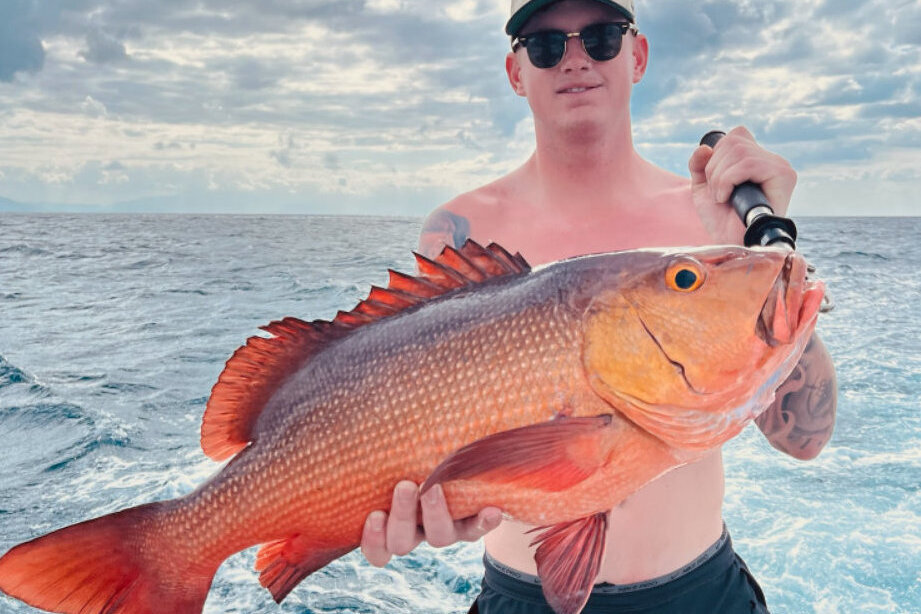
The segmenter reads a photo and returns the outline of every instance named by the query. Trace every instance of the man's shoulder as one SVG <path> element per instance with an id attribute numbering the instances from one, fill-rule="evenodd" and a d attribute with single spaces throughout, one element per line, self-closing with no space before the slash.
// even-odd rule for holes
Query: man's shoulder
<path id="1" fill-rule="evenodd" d="M 460 247 L 467 239 L 476 237 L 477 230 L 490 225 L 503 213 L 501 205 L 505 200 L 503 196 L 503 182 L 501 179 L 494 182 L 460 195 L 432 211 L 425 219 L 420 237 L 419 247 L 422 254 L 431 257 L 438 254 L 445 245 Z"/>

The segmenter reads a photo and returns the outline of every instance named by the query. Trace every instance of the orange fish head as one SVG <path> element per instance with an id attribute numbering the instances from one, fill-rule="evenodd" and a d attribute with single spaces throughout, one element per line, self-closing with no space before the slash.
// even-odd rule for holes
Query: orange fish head
<path id="1" fill-rule="evenodd" d="M 616 281 L 605 286 L 603 278 L 593 284 L 595 295 L 586 302 L 584 363 L 589 380 L 597 393 L 643 428 L 676 447 L 695 450 L 708 449 L 726 441 L 772 403 L 774 391 L 792 372 L 813 332 L 824 291 L 823 283 L 806 279 L 806 262 L 798 253 L 769 248 L 716 247 L 673 251 L 648 250 L 609 255 L 628 259 L 614 264 Z"/>

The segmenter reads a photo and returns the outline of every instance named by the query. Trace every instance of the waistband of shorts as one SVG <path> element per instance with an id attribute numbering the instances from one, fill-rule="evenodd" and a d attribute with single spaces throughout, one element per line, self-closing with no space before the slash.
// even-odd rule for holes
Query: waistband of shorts
<path id="1" fill-rule="evenodd" d="M 592 595 L 625 596 L 636 596 L 645 591 L 659 589 L 678 592 L 716 574 L 720 573 L 734 563 L 735 556 L 729 534 L 724 524 L 722 535 L 717 540 L 695 559 L 678 569 L 662 576 L 639 582 L 626 584 L 599 583 L 593 587 Z M 501 563 L 486 553 L 484 557 L 485 574 L 483 582 L 496 590 L 515 598 L 538 602 L 542 600 L 541 581 L 537 576 L 516 570 Z"/>

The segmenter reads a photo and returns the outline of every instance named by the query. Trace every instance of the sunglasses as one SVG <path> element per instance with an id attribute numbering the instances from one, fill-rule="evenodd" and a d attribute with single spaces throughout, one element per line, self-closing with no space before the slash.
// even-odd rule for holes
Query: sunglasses
<path id="1" fill-rule="evenodd" d="M 549 69 L 559 64 L 565 53 L 567 43 L 570 38 L 579 37 L 585 52 L 593 60 L 601 62 L 615 58 L 621 50 L 623 37 L 629 31 L 637 34 L 638 30 L 635 24 L 624 22 L 610 22 L 588 25 L 580 32 L 567 33 L 560 30 L 548 30 L 517 37 L 513 42 L 512 47 L 513 53 L 522 47 L 526 48 L 529 59 L 536 68 Z"/>

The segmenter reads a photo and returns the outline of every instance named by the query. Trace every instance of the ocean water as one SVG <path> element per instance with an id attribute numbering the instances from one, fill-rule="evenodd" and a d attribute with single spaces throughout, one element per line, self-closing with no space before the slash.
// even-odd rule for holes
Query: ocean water
<path id="1" fill-rule="evenodd" d="M 263 324 L 286 315 L 327 318 L 364 297 L 370 283 L 385 284 L 387 267 L 413 271 L 411 255 L 420 224 L 414 219 L 329 217 L 0 215 L 0 552 L 49 530 L 133 505 L 186 494 L 218 468 L 198 448 L 199 424 L 209 392 L 229 355 Z M 921 613 L 921 259 L 921 218 L 881 219 L 816 218 L 800 220 L 800 247 L 829 285 L 838 307 L 820 319 L 819 330 L 836 362 L 839 381 L 838 423 L 833 439 L 817 460 L 802 463 L 773 450 L 754 426 L 724 447 L 727 476 L 725 515 L 737 547 L 763 585 L 774 613 Z M 280 607 L 273 602 L 253 572 L 254 549 L 230 558 L 219 570 L 204 610 L 209 613 L 464 613 L 479 588 L 481 544 L 462 544 L 442 550 L 423 547 L 381 569 L 372 568 L 355 552 L 306 579 Z M 23 614 L 36 610 L 0 596 L 0 613 Z"/>

